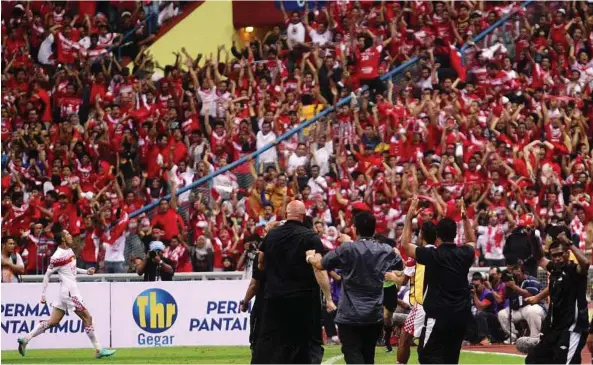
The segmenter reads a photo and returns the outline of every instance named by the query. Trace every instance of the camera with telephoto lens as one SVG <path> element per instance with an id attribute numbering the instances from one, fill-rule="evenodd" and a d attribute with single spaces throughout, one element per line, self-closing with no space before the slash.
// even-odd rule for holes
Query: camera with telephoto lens
<path id="1" fill-rule="evenodd" d="M 155 251 L 149 251 L 149 256 L 151 260 L 155 258 L 157 254 L 157 252 Z"/>
<path id="2" fill-rule="evenodd" d="M 253 253 L 257 251 L 258 251 L 262 241 L 260 237 L 256 235 L 253 235 L 246 238 L 247 245 L 246 243 L 246 249 L 248 253 Z"/>
<path id="3" fill-rule="evenodd" d="M 256 242 L 249 242 L 248 245 L 247 251 L 250 252 L 254 252 L 258 250 L 258 246 Z"/>
<path id="4" fill-rule="evenodd" d="M 506 283 L 514 280 L 514 277 L 512 273 L 508 270 L 504 270 L 501 274 L 501 282 Z"/>

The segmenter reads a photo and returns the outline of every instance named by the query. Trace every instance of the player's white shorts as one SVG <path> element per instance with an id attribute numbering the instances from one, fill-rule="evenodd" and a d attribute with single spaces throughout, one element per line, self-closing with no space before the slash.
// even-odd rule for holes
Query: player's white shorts
<path id="1" fill-rule="evenodd" d="M 415 338 L 419 338 L 421 336 L 422 330 L 424 326 L 425 316 L 425 312 L 422 305 L 415 304 L 408 316 L 404 325 L 404 331 L 409 334 L 413 335 Z"/>
<path id="2" fill-rule="evenodd" d="M 76 295 L 60 294 L 58 300 L 52 303 L 52 307 L 65 311 L 67 314 L 71 311 L 85 311 L 86 307 L 80 295 Z"/>

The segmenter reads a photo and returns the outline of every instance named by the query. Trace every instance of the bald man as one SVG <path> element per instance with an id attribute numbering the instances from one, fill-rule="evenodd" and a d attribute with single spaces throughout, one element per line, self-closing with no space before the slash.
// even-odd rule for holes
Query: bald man
<path id="1" fill-rule="evenodd" d="M 316 233 L 303 224 L 306 213 L 305 205 L 300 201 L 291 201 L 286 208 L 287 220 L 269 231 L 260 248 L 260 267 L 265 271 L 266 283 L 264 291 L 264 306 L 262 323 L 252 363 L 298 363 L 303 364 L 320 363 L 321 356 L 311 351 L 312 342 L 317 342 L 321 337 L 321 306 L 320 287 L 324 294 L 328 311 L 333 311 L 336 307 L 332 300 L 327 272 L 314 270 L 305 262 L 305 252 L 312 250 L 320 254 L 324 252 L 322 242 Z"/>

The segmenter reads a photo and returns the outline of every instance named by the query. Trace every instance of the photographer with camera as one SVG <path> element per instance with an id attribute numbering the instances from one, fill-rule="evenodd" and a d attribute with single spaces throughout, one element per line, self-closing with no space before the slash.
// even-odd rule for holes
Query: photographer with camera
<path id="1" fill-rule="evenodd" d="M 149 246 L 149 250 L 144 259 L 136 258 L 132 258 L 136 266 L 136 273 L 139 275 L 144 275 L 144 281 L 172 281 L 174 273 L 174 265 L 171 260 L 163 256 L 165 245 L 160 241 L 152 241 Z"/>
<path id="2" fill-rule="evenodd" d="M 509 299 L 509 307 L 502 310 L 498 313 L 498 318 L 502 327 L 506 334 L 510 336 L 511 341 L 515 341 L 517 332 L 513 325 L 523 320 L 527 322 L 531 337 L 537 338 L 539 336 L 542 323 L 545 313 L 544 305 L 538 302 L 530 304 L 526 299 L 539 294 L 543 289 L 542 284 L 538 282 L 536 278 L 528 274 L 526 266 L 520 261 L 509 261 L 509 269 L 502 272 L 501 280 L 505 285 L 504 299 Z"/>
<path id="3" fill-rule="evenodd" d="M 498 303 L 492 291 L 486 287 L 486 282 L 481 273 L 475 272 L 472 276 L 472 282 L 470 285 L 470 291 L 473 304 L 475 310 L 472 310 L 473 314 L 475 335 L 469 340 L 472 342 L 479 342 L 480 345 L 490 345 L 491 341 L 497 343 L 503 341 L 505 337 L 497 317 Z"/>
<path id="4" fill-rule="evenodd" d="M 488 276 L 488 280 L 484 282 L 487 289 L 491 290 L 492 293 L 498 305 L 498 310 L 503 309 L 506 305 L 504 298 L 505 284 L 501 281 L 502 276 L 502 272 L 499 267 L 494 266 L 490 268 Z"/>
<path id="5" fill-rule="evenodd" d="M 241 312 L 247 312 L 249 308 L 249 304 L 252 299 L 255 298 L 250 314 L 250 332 L 249 336 L 250 348 L 253 357 L 255 350 L 258 336 L 261 325 L 260 321 L 263 307 L 265 282 L 265 277 L 264 272 L 260 270 L 256 260 L 251 266 L 251 280 L 246 292 L 243 300 L 241 300 Z M 259 253 L 260 252 L 256 250 L 254 252 L 256 259 Z M 246 273 L 247 271 L 247 265 L 246 267 Z"/>
<path id="6" fill-rule="evenodd" d="M 238 262 L 237 267 L 243 269 L 245 273 L 245 279 L 249 279 L 252 278 L 253 266 L 257 261 L 259 249 L 262 239 L 259 235 L 253 234 L 244 238 L 244 246 L 245 250 L 241 256 Z"/>
<path id="7" fill-rule="evenodd" d="M 245 273 L 251 276 L 251 280 L 244 297 L 241 301 L 241 312 L 248 312 L 250 301 L 255 298 L 250 314 L 250 332 L 249 336 L 250 348 L 253 357 L 256 346 L 259 330 L 261 326 L 260 322 L 263 305 L 263 300 L 265 284 L 265 276 L 263 271 L 259 269 L 258 265 L 259 249 L 262 239 L 257 234 L 245 238 L 245 246 L 246 250 L 240 260 L 245 262 Z"/>

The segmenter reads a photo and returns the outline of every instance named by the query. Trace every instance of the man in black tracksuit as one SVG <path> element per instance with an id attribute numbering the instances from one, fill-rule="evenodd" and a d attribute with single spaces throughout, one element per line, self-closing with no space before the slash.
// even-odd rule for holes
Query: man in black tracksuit
<path id="1" fill-rule="evenodd" d="M 587 280 L 589 262 L 583 253 L 562 232 L 549 248 L 551 261 L 540 255 L 539 265 L 550 273 L 549 286 L 549 293 L 551 301 L 549 310 L 542 326 L 542 335 L 540 341 L 529 353 L 526 359 L 526 364 L 581 364 L 581 351 L 585 344 L 589 327 L 588 320 L 588 307 L 586 298 Z M 572 251 L 578 263 L 576 264 L 568 260 Z"/>
<path id="2" fill-rule="evenodd" d="M 420 364 L 457 364 L 463 341 L 471 315 L 471 306 L 468 276 L 469 270 L 475 260 L 475 243 L 474 230 L 465 213 L 465 209 L 462 205 L 462 213 L 465 235 L 465 244 L 459 247 L 454 243 L 457 233 L 457 223 L 449 218 L 443 218 L 437 225 L 437 237 L 439 241 L 437 247 L 420 247 L 411 243 L 412 229 L 412 220 L 418 213 L 418 199 L 414 197 L 407 215 L 402 238 L 402 248 L 409 257 L 415 258 L 419 264 L 425 265 L 425 297 L 423 305 L 426 313 L 425 321 L 418 348 L 418 356 Z"/>

